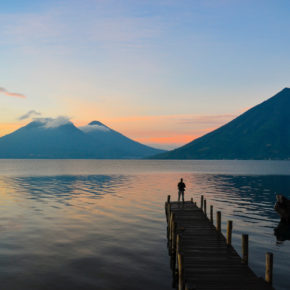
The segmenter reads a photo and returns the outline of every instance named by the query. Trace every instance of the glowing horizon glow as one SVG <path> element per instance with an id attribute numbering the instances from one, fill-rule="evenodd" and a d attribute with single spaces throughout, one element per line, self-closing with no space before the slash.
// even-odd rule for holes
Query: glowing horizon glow
<path id="1" fill-rule="evenodd" d="M 197 115 L 193 116 L 189 115 L 177 115 L 173 116 L 140 116 L 120 118 L 109 120 L 103 120 L 102 123 L 134 140 L 157 148 L 172 149 L 183 145 L 211 131 L 233 119 L 236 115 L 227 115 L 205 116 Z M 64 116 L 60 116 L 56 118 L 49 118 L 37 117 L 33 119 L 44 124 L 44 127 L 56 127 L 71 122 L 81 130 L 96 129 L 100 126 L 88 126 L 88 123 L 84 121 L 76 121 Z M 0 137 L 10 133 L 28 124 L 31 121 L 24 121 L 24 119 L 19 127 L 19 123 L 12 123 L 5 127 L 0 126 L 0 131 L 5 133 L 0 136 Z M 178 128 L 179 123 L 184 124 L 183 128 Z M 154 127 L 157 122 L 160 125 Z M 131 127 L 127 125 L 131 123 Z"/>

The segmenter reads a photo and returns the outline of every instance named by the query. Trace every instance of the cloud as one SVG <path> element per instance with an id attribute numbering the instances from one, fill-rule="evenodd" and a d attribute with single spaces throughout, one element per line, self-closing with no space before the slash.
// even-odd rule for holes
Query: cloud
<path id="1" fill-rule="evenodd" d="M 83 126 L 79 127 L 80 130 L 86 133 L 94 131 L 100 131 L 107 132 L 111 130 L 108 127 L 100 125 L 85 125 L 87 126 Z"/>
<path id="2" fill-rule="evenodd" d="M 15 97 L 20 98 L 26 98 L 26 96 L 22 94 L 18 93 L 10 92 L 5 89 L 6 88 L 1 88 L 0 86 L 0 95 L 1 93 L 7 96 Z"/>
<path id="3" fill-rule="evenodd" d="M 34 116 L 37 115 L 39 115 L 37 116 L 41 115 L 41 113 L 34 110 L 31 110 L 29 111 L 25 114 L 19 117 L 18 120 L 24 120 L 29 118 L 34 115 Z"/>
<path id="4" fill-rule="evenodd" d="M 60 116 L 56 118 L 35 118 L 34 120 L 39 122 L 42 123 L 45 128 L 54 128 L 71 123 L 70 120 L 70 118 L 65 116 Z"/>

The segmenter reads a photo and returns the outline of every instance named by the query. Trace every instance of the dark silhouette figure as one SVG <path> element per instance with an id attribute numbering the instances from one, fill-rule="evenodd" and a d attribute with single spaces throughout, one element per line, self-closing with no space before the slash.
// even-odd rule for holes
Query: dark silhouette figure
<path id="1" fill-rule="evenodd" d="M 180 197 L 182 196 L 182 200 L 184 203 L 184 193 L 186 185 L 185 184 L 183 181 L 183 179 L 181 178 L 179 183 L 178 184 L 178 201 L 180 201 Z"/>

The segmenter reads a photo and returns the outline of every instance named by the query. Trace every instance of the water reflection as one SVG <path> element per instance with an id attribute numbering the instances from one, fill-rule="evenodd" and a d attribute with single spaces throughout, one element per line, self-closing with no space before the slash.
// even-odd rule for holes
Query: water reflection
<path id="1" fill-rule="evenodd" d="M 0 247 L 0 279 L 4 290 L 45 289 L 140 289 L 140 284 L 153 289 L 168 289 L 170 281 L 167 266 L 166 254 L 163 243 L 164 233 L 163 226 L 164 212 L 160 210 L 160 200 L 164 199 L 158 196 L 150 184 L 156 177 L 148 178 L 126 175 L 91 175 L 87 176 L 78 175 L 74 176 L 49 176 L 0 178 L 0 228 L 1 232 Z"/>
<path id="2" fill-rule="evenodd" d="M 279 244 L 287 240 L 290 240 L 290 224 L 281 221 L 274 230 L 274 234 L 276 237 L 278 245 Z"/>
<path id="3" fill-rule="evenodd" d="M 250 233 L 250 264 L 258 275 L 263 276 L 265 252 L 271 250 L 279 263 L 274 266 L 276 289 L 287 289 L 289 280 L 287 272 L 290 266 L 290 254 L 288 234 L 283 236 L 277 231 L 280 240 L 284 239 L 284 243 L 276 248 L 276 236 L 272 235 L 279 221 L 279 217 L 273 208 L 275 201 L 275 194 L 280 193 L 289 197 L 290 176 L 235 176 L 223 174 L 206 174 L 185 172 L 155 173 L 127 173 L 124 167 L 124 174 L 107 174 L 93 175 L 72 174 L 53 176 L 21 176 L 0 177 L 0 228 L 1 232 L 0 247 L 0 278 L 4 290 L 31 289 L 148 289 L 170 289 L 171 274 L 168 268 L 169 259 L 166 244 L 166 223 L 164 213 L 164 203 L 168 194 L 177 199 L 177 183 L 182 176 L 187 186 L 185 196 L 187 200 L 192 197 L 199 202 L 200 194 L 204 195 L 210 205 L 214 205 L 214 209 L 222 211 L 223 230 L 227 219 L 232 219 L 234 223 L 233 243 L 238 250 L 240 246 L 240 233 L 245 232 Z"/>
<path id="4" fill-rule="evenodd" d="M 276 194 L 281 193 L 287 197 L 290 193 L 289 191 L 290 187 L 290 176 L 242 176 L 220 175 L 195 175 L 190 178 L 194 186 L 194 192 L 200 194 L 204 194 L 210 200 L 217 203 L 223 207 L 230 206 L 233 210 L 232 214 L 239 216 L 239 215 L 244 216 L 243 209 L 247 213 L 255 214 L 255 220 L 263 219 L 276 219 L 279 217 L 274 210 L 275 199 Z M 233 212 L 235 208 L 237 211 Z"/>
<path id="5" fill-rule="evenodd" d="M 30 194 L 32 199 L 39 200 L 46 198 L 57 198 L 58 202 L 64 199 L 71 199 L 77 196 L 90 194 L 90 198 L 100 198 L 106 194 L 114 194 L 116 189 L 122 186 L 126 182 L 128 182 L 128 177 L 118 175 L 114 176 L 102 175 L 94 175 L 86 176 L 78 175 L 76 176 L 47 176 L 25 177 L 5 178 L 5 182 L 2 177 L 2 183 L 8 183 L 8 186 L 15 189 L 15 191 Z"/>

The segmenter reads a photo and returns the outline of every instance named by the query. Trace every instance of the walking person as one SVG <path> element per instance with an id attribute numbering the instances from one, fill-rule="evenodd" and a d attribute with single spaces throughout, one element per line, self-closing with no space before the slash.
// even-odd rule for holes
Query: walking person
<path id="1" fill-rule="evenodd" d="M 181 195 L 182 196 L 182 200 L 184 203 L 184 193 L 186 185 L 185 184 L 183 181 L 183 178 L 181 178 L 179 183 L 178 184 L 178 203 L 180 200 Z"/>

